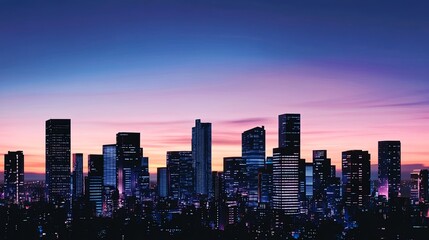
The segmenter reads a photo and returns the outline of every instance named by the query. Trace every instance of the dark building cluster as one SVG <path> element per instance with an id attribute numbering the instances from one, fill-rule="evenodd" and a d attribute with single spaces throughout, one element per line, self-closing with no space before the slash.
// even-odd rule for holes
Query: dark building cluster
<path id="1" fill-rule="evenodd" d="M 166 156 L 166 167 L 157 168 L 157 183 L 150 182 L 148 158 L 144 156 L 140 141 L 140 133 L 120 132 L 116 134 L 116 143 L 102 145 L 101 154 L 88 154 L 88 174 L 83 173 L 84 154 L 71 152 L 71 121 L 67 119 L 51 119 L 46 122 L 46 182 L 24 182 L 24 155 L 23 151 L 9 152 L 4 155 L 4 181 L 0 211 L 0 225 L 1 239 L 212 239 L 426 239 L 429 235 L 429 171 L 425 169 L 414 170 L 409 181 L 401 180 L 401 141 L 379 141 L 378 146 L 378 180 L 371 180 L 371 154 L 366 150 L 349 150 L 342 152 L 341 177 L 337 176 L 337 167 L 331 163 L 327 150 L 313 150 L 311 162 L 301 158 L 301 114 L 283 114 L 278 117 L 278 146 L 274 148 L 272 157 L 266 155 L 266 133 L 263 125 L 242 132 L 242 156 L 229 156 L 223 158 L 223 171 L 212 171 L 212 124 L 196 120 L 192 133 L 191 151 L 167 151 Z"/>

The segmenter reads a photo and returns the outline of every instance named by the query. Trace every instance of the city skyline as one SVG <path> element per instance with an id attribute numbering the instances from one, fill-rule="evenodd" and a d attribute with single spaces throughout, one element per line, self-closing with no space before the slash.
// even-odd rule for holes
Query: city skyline
<path id="1" fill-rule="evenodd" d="M 29 2 L 24 6 L 7 0 L 0 9 L 0 31 L 4 35 L 0 40 L 1 63 L 0 74 L 0 154 L 21 150 L 25 153 L 25 169 L 27 173 L 43 174 L 45 161 L 44 146 L 44 122 L 48 119 L 61 118 L 72 119 L 71 153 L 84 153 L 84 172 L 87 172 L 87 154 L 102 154 L 102 145 L 114 143 L 117 132 L 141 132 L 141 144 L 150 162 L 150 171 L 153 175 L 158 167 L 164 167 L 166 151 L 191 151 L 192 127 L 196 118 L 212 123 L 212 170 L 221 171 L 224 157 L 239 156 L 241 152 L 241 132 L 259 126 L 266 128 L 266 156 L 272 156 L 272 149 L 277 147 L 277 115 L 287 112 L 302 114 L 301 155 L 308 163 L 312 158 L 312 150 L 327 149 L 333 165 L 340 166 L 342 151 L 360 149 L 369 151 L 375 165 L 378 155 L 377 142 L 385 140 L 400 140 L 402 144 L 402 170 L 409 173 L 411 168 L 428 168 L 429 111 L 428 52 L 429 34 L 427 30 L 428 16 L 423 5 L 386 1 L 351 3 L 339 1 L 332 5 L 316 1 L 309 3 L 222 1 L 195 4 L 191 1 L 177 2 L 106 3 L 100 2 L 67 4 L 48 1 L 41 3 Z"/>

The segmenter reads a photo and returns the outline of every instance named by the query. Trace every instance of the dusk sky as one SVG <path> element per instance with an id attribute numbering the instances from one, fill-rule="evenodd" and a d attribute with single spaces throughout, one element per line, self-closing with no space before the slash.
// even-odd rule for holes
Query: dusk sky
<path id="1" fill-rule="evenodd" d="M 377 164 L 377 141 L 382 140 L 400 140 L 402 144 L 402 164 L 407 165 L 429 164 L 429 4 L 415 1 L 210 1 L 75 1 L 71 4 L 60 1 L 0 1 L 0 154 L 18 150 L 25 151 L 25 172 L 45 173 L 45 120 L 52 118 L 72 118 L 72 153 L 81 152 L 85 155 L 102 153 L 102 144 L 114 144 L 116 132 L 136 131 L 141 133 L 141 144 L 150 161 L 150 171 L 155 173 L 156 167 L 165 166 L 166 150 L 191 150 L 191 129 L 196 118 L 212 123 L 213 147 L 213 170 L 221 170 L 223 157 L 241 156 L 241 132 L 263 124 L 267 132 L 267 156 L 277 144 L 277 116 L 284 113 L 301 113 L 302 155 L 310 163 L 312 150 L 324 148 L 340 170 L 341 151 L 356 149 L 369 150 L 372 164 Z"/>

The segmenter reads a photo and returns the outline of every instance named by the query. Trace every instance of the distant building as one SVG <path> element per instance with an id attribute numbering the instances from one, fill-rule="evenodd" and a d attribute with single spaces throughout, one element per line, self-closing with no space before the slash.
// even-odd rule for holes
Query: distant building
<path id="1" fill-rule="evenodd" d="M 224 187 L 225 189 L 226 197 L 231 198 L 235 198 L 245 192 L 246 187 L 247 189 L 246 172 L 246 164 L 244 159 L 240 157 L 224 157 L 223 167 Z"/>
<path id="2" fill-rule="evenodd" d="M 326 195 L 326 191 L 328 186 L 328 182 L 331 177 L 331 159 L 327 157 L 327 150 L 314 150 L 313 153 L 313 196 L 315 207 L 316 212 L 323 212 L 327 207 Z"/>
<path id="3" fill-rule="evenodd" d="M 305 183 L 306 189 L 306 196 L 308 200 L 312 199 L 313 195 L 313 188 L 314 190 L 313 183 L 313 163 L 306 163 L 305 168 L 305 175 L 306 179 Z"/>
<path id="4" fill-rule="evenodd" d="M 140 172 L 141 166 L 141 160 L 142 154 L 140 146 L 140 133 L 121 132 L 116 135 L 116 147 L 117 169 L 118 183 L 117 185 L 121 199 L 125 199 L 132 196 L 136 197 L 139 191 L 138 184 L 138 176 Z"/>
<path id="5" fill-rule="evenodd" d="M 72 197 L 73 201 L 74 201 L 82 197 L 84 193 L 84 187 L 83 166 L 83 154 L 81 153 L 76 153 L 72 155 L 73 162 L 72 183 Z"/>
<path id="6" fill-rule="evenodd" d="M 419 180 L 419 198 L 420 202 L 423 202 L 428 203 L 429 201 L 429 170 L 427 169 L 423 169 L 420 171 Z"/>
<path id="7" fill-rule="evenodd" d="M 161 197 L 167 197 L 168 195 L 168 181 L 167 168 L 165 167 L 161 167 L 157 168 L 157 188 L 158 196 Z"/>
<path id="8" fill-rule="evenodd" d="M 211 130 L 212 128 L 211 123 L 202 123 L 200 119 L 195 120 L 195 127 L 192 128 L 192 151 L 194 162 L 195 186 L 194 184 L 196 194 L 210 195 L 212 183 L 211 176 L 212 178 L 212 168 L 211 164 L 212 158 L 212 135 Z"/>
<path id="9" fill-rule="evenodd" d="M 70 183 L 71 181 L 70 168 L 71 130 L 71 119 L 51 119 L 46 121 L 46 182 L 47 198 L 49 202 L 57 204 L 65 201 L 69 201 L 71 193 Z"/>
<path id="10" fill-rule="evenodd" d="M 246 167 L 246 185 L 244 190 L 246 190 L 248 194 L 248 205 L 252 207 L 256 207 L 258 202 L 258 176 L 259 170 L 264 168 L 265 156 L 265 131 L 264 126 L 253 128 L 242 133 L 242 157 L 244 160 Z"/>
<path id="11" fill-rule="evenodd" d="M 167 154 L 167 170 L 168 178 L 167 176 L 168 186 L 168 192 L 169 196 L 175 199 L 183 199 L 187 198 L 191 196 L 193 192 L 194 182 L 194 173 L 192 165 L 193 164 L 192 151 L 168 151 Z"/>
<path id="12" fill-rule="evenodd" d="M 272 178 L 273 174 L 273 166 L 272 157 L 267 157 L 267 160 L 265 161 L 264 168 L 259 170 L 258 183 L 258 202 L 261 207 L 261 205 L 268 206 L 266 205 L 271 206 L 272 202 L 273 182 Z"/>
<path id="13" fill-rule="evenodd" d="M 419 199 L 420 193 L 419 194 L 420 182 L 420 169 L 415 169 L 411 172 L 410 177 L 411 181 L 410 198 L 413 204 L 417 204 L 418 203 L 420 198 Z"/>
<path id="14" fill-rule="evenodd" d="M 10 151 L 4 155 L 4 195 L 5 199 L 12 203 L 18 204 L 23 202 L 25 200 L 24 183 L 24 156 L 23 151 Z"/>
<path id="15" fill-rule="evenodd" d="M 149 158 L 147 157 L 142 157 L 141 160 L 141 167 L 140 171 L 138 184 L 140 188 L 140 195 L 142 202 L 145 199 L 150 197 L 150 182 L 149 163 Z"/>
<path id="16" fill-rule="evenodd" d="M 273 151 L 273 197 L 272 201 L 273 205 L 273 209 L 282 211 L 285 215 L 293 215 L 298 214 L 300 209 L 299 188 L 299 163 L 300 159 L 299 156 L 294 154 L 294 152 L 290 152 L 287 148 L 275 148 Z"/>
<path id="17" fill-rule="evenodd" d="M 89 201 L 95 209 L 95 213 L 97 216 L 101 216 L 103 212 L 103 180 L 104 162 L 103 155 L 98 155 L 92 154 L 88 156 L 88 195 L 88 199 Z"/>
<path id="18" fill-rule="evenodd" d="M 378 176 L 380 185 L 379 186 L 379 195 L 383 195 L 390 199 L 398 196 L 400 191 L 401 177 L 401 145 L 400 141 L 379 141 L 378 144 Z"/>
<path id="19" fill-rule="evenodd" d="M 342 152 L 342 171 L 343 197 L 345 204 L 346 208 L 353 208 L 362 207 L 370 194 L 370 155 L 368 151 L 356 150 Z"/>

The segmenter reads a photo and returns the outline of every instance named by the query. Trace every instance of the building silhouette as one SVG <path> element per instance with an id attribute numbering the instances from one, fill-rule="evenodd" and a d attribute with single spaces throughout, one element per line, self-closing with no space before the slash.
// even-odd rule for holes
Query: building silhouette
<path id="1" fill-rule="evenodd" d="M 200 119 L 195 120 L 195 127 L 192 128 L 192 152 L 194 163 L 195 185 L 195 192 L 198 194 L 209 195 L 212 191 L 212 180 L 211 182 L 212 175 L 212 169 L 211 165 L 212 157 L 212 142 L 211 123 L 202 123 Z"/>
<path id="2" fill-rule="evenodd" d="M 23 151 L 10 151 L 4 155 L 4 198 L 9 202 L 17 204 L 21 203 L 25 200 L 24 183 L 24 156 Z"/>
<path id="3" fill-rule="evenodd" d="M 159 197 L 167 197 L 168 195 L 168 179 L 167 168 L 165 167 L 160 167 L 158 168 L 157 169 L 157 192 Z"/>
<path id="4" fill-rule="evenodd" d="M 327 157 L 327 150 L 314 150 L 313 153 L 313 198 L 315 206 L 314 205 L 316 212 L 323 212 L 327 207 L 326 195 L 326 191 L 328 186 L 329 179 L 331 178 L 331 159 Z"/>
<path id="5" fill-rule="evenodd" d="M 278 116 L 278 136 L 279 134 L 278 141 L 278 148 L 286 147 L 292 152 L 300 154 L 301 139 L 300 136 L 300 130 L 301 126 L 300 121 L 300 114 L 283 114 Z"/>
<path id="6" fill-rule="evenodd" d="M 101 216 L 103 212 L 103 192 L 104 188 L 103 186 L 103 182 L 104 162 L 103 155 L 94 154 L 90 154 L 88 157 L 88 192 L 87 190 L 88 195 L 88 199 L 95 213 L 96 216 Z"/>
<path id="7" fill-rule="evenodd" d="M 138 177 L 140 173 L 142 152 L 140 145 L 140 133 L 125 132 L 121 132 L 116 134 L 116 152 L 117 176 L 118 180 L 117 186 L 121 200 L 125 200 L 129 197 L 135 197 L 139 191 L 138 186 Z"/>
<path id="8" fill-rule="evenodd" d="M 365 202 L 370 194 L 370 155 L 368 151 L 356 150 L 352 150 L 348 151 L 342 152 L 342 175 L 343 197 L 346 208 L 353 209 L 363 207 Z"/>
<path id="9" fill-rule="evenodd" d="M 47 196 L 48 201 L 55 204 L 70 200 L 71 191 L 70 184 L 71 180 L 70 169 L 70 161 L 71 135 L 70 131 L 71 127 L 71 119 L 51 119 L 46 121 L 46 176 L 45 174 L 46 179 L 45 184 L 46 184 Z"/>
<path id="10" fill-rule="evenodd" d="M 378 166 L 379 190 L 379 195 L 383 195 L 390 199 L 398 196 L 400 191 L 401 177 L 401 145 L 400 141 L 378 141 Z"/>
<path id="11" fill-rule="evenodd" d="M 247 170 L 245 160 L 241 157 L 225 157 L 223 163 L 223 173 L 224 181 L 223 179 L 224 189 L 227 198 L 229 198 L 237 200 L 240 195 L 246 192 L 247 184 L 246 178 L 247 176 L 246 172 Z M 256 185 L 257 188 L 257 182 Z"/>
<path id="12" fill-rule="evenodd" d="M 82 197 L 84 193 L 84 187 L 83 166 L 83 154 L 81 153 L 76 153 L 72 155 L 73 168 L 72 177 L 72 200 L 74 201 Z"/>
<path id="13" fill-rule="evenodd" d="M 265 156 L 265 134 L 266 136 L 264 126 L 253 128 L 242 133 L 242 157 L 245 163 L 246 169 L 246 188 L 248 195 L 248 205 L 252 207 L 256 207 L 258 202 L 258 176 L 259 170 L 264 168 Z"/>
<path id="14" fill-rule="evenodd" d="M 167 151 L 167 170 L 168 178 L 167 176 L 168 186 L 168 192 L 169 196 L 175 199 L 185 199 L 191 197 L 194 189 L 194 173 L 192 165 L 193 164 L 192 151 Z"/>

